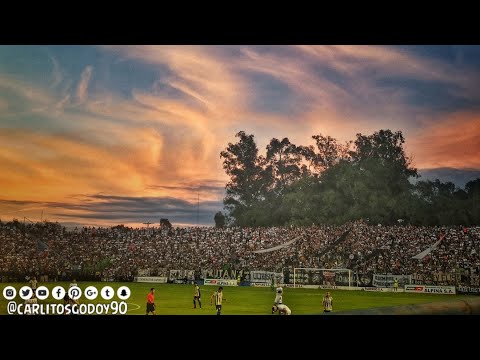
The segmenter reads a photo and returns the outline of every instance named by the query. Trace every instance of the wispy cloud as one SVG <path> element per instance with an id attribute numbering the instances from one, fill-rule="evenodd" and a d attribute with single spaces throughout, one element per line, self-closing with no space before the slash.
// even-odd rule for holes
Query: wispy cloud
<path id="1" fill-rule="evenodd" d="M 66 94 L 64 98 L 55 105 L 56 109 L 59 110 L 63 110 L 65 106 L 69 103 L 70 99 L 70 94 Z"/>
<path id="2" fill-rule="evenodd" d="M 480 107 L 479 68 L 446 61 L 399 47 L 375 46 L 105 46 L 95 48 L 73 47 L 64 53 L 57 48 L 50 49 L 45 57 L 45 74 L 34 79 L 13 65 L 8 71 L 0 71 L 0 186 L 4 200 L 46 201 L 62 203 L 74 191 L 85 194 L 105 193 L 134 198 L 173 198 L 194 204 L 199 191 L 201 201 L 212 201 L 220 211 L 226 178 L 219 154 L 241 129 L 253 134 L 262 153 L 271 138 L 288 136 L 293 143 L 305 145 L 312 144 L 311 135 L 324 133 L 343 141 L 353 139 L 358 132 L 368 134 L 381 128 L 403 131 L 407 139 L 408 152 L 413 154 L 417 167 L 480 167 L 478 136 Z M 90 196 L 84 203 L 101 201 Z M 74 218 L 78 213 L 69 208 L 69 216 Z M 133 71 L 125 73 L 125 65 Z M 75 205 L 79 199 L 69 199 Z M 115 204 L 126 204 L 115 199 Z"/>
<path id="3" fill-rule="evenodd" d="M 159 223 L 160 218 L 168 218 L 172 224 L 185 224 L 196 225 L 197 214 L 200 225 L 212 224 L 215 213 L 222 204 L 217 201 L 209 201 L 191 202 L 170 197 L 130 197 L 99 194 L 78 196 L 76 202 L 26 201 L 16 201 L 0 199 L 0 209 L 4 209 L 0 214 L 5 217 L 26 216 L 32 220 L 39 220 L 40 210 L 44 211 L 45 217 L 51 221 L 68 222 L 74 221 L 79 224 L 86 225 L 101 223 L 112 226 L 122 223 L 141 227 L 143 222 Z"/>
<path id="4" fill-rule="evenodd" d="M 57 59 L 53 56 L 49 56 L 53 66 L 52 71 L 52 85 L 50 85 L 54 88 L 58 86 L 62 81 L 64 77 L 59 63 Z"/>
<path id="5" fill-rule="evenodd" d="M 93 67 L 91 66 L 87 66 L 81 74 L 79 83 L 77 87 L 77 98 L 82 102 L 86 101 L 86 100 L 88 96 L 88 88 L 90 80 L 92 75 Z"/>

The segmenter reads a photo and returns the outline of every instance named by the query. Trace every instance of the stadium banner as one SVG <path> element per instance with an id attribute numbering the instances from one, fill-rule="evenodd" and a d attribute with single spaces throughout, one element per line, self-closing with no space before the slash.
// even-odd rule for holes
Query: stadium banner
<path id="1" fill-rule="evenodd" d="M 327 290 L 341 290 L 358 291 L 365 290 L 365 287 L 347 286 L 340 286 L 320 285 L 314 285 L 296 284 L 295 286 L 292 284 L 284 284 L 283 286 L 287 287 L 288 288 L 299 288 Z"/>
<path id="2" fill-rule="evenodd" d="M 204 279 L 204 285 L 224 286 L 237 286 L 237 282 L 236 280 L 220 279 Z"/>
<path id="3" fill-rule="evenodd" d="M 239 276 L 240 278 L 246 281 L 250 281 L 249 271 L 245 270 L 235 270 L 229 269 L 225 270 L 205 269 L 201 269 L 201 279 L 224 279 L 237 280 Z"/>
<path id="4" fill-rule="evenodd" d="M 319 289 L 319 285 L 303 285 L 302 288 L 311 289 Z"/>
<path id="5" fill-rule="evenodd" d="M 330 285 L 319 285 L 318 288 L 321 289 L 338 289 L 339 287 L 340 286 Z"/>
<path id="6" fill-rule="evenodd" d="M 336 286 L 346 286 L 350 284 L 355 284 L 354 279 L 353 273 L 348 271 L 347 269 L 335 269 L 330 270 L 326 269 L 304 268 L 297 268 L 295 273 L 290 272 L 285 276 L 288 280 L 289 284 L 290 283 L 309 285 L 317 285 L 317 288 L 319 285 Z"/>
<path id="7" fill-rule="evenodd" d="M 425 289 L 425 286 L 423 285 L 405 285 L 404 287 L 404 291 L 407 292 L 419 293 L 423 293 Z"/>
<path id="8" fill-rule="evenodd" d="M 291 284 L 285 284 L 284 286 L 288 288 L 302 288 L 305 286 L 302 284 L 295 284 L 297 285 Z"/>
<path id="9" fill-rule="evenodd" d="M 175 283 L 182 283 L 186 281 L 184 280 L 191 281 L 195 280 L 195 271 L 193 270 L 170 270 L 168 280 Z"/>
<path id="10" fill-rule="evenodd" d="M 137 276 L 139 277 L 134 277 L 134 282 L 139 282 L 156 283 L 167 283 L 167 277 L 153 277 Z"/>
<path id="11" fill-rule="evenodd" d="M 480 287 L 470 286 L 457 286 L 456 289 L 458 293 L 465 294 L 480 295 Z"/>
<path id="12" fill-rule="evenodd" d="M 390 289 L 382 287 L 364 287 L 364 290 L 367 291 L 371 291 L 380 292 L 389 291 Z"/>
<path id="13" fill-rule="evenodd" d="M 272 281 L 272 276 L 277 284 L 278 282 L 283 283 L 284 281 L 284 277 L 283 273 L 279 273 L 266 271 L 250 271 L 250 281 L 256 283 L 266 283 L 270 285 Z"/>
<path id="14" fill-rule="evenodd" d="M 455 286 L 442 286 L 420 285 L 405 285 L 405 292 L 427 293 L 436 294 L 448 294 L 455 295 L 456 293 Z"/>
<path id="15" fill-rule="evenodd" d="M 157 269 L 156 273 L 157 272 L 156 276 L 160 276 L 169 278 L 168 277 L 168 269 L 166 268 L 157 268 Z"/>
<path id="16" fill-rule="evenodd" d="M 375 287 L 393 287 L 393 286 L 395 279 L 397 279 L 399 284 L 399 287 L 403 287 L 404 285 L 411 284 L 412 282 L 412 276 L 410 275 L 404 275 L 382 274 L 374 274 L 373 276 L 372 285 Z"/>
<path id="17" fill-rule="evenodd" d="M 448 294 L 455 295 L 456 293 L 456 291 L 455 286 L 425 286 L 425 293 L 442 294 Z"/>
<path id="18" fill-rule="evenodd" d="M 252 282 L 251 281 L 250 286 L 255 287 L 270 287 L 271 285 L 271 284 L 263 282 Z"/>
<path id="19" fill-rule="evenodd" d="M 146 277 L 150 276 L 150 269 L 138 269 L 137 272 L 138 276 L 141 277 Z"/>
<path id="20" fill-rule="evenodd" d="M 288 246 L 292 244 L 302 237 L 299 236 L 285 243 L 269 248 L 252 251 L 252 253 L 257 253 L 257 254 L 270 252 L 278 250 Z"/>
<path id="21" fill-rule="evenodd" d="M 341 290 L 358 291 L 364 290 L 365 288 L 365 287 L 347 286 L 336 286 L 336 289 Z"/>

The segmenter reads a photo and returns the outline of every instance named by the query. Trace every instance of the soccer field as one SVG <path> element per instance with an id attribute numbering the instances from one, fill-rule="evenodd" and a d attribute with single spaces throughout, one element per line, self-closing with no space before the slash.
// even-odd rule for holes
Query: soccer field
<path id="1" fill-rule="evenodd" d="M 78 286 L 84 291 L 87 286 L 95 286 L 100 291 L 102 287 L 109 285 L 116 291 L 120 286 L 128 286 L 131 291 L 131 297 L 127 301 L 128 307 L 127 314 L 136 315 L 145 315 L 147 293 L 152 286 L 156 288 L 155 297 L 157 315 L 216 315 L 215 306 L 210 304 L 210 297 L 217 288 L 216 286 L 201 286 L 202 302 L 202 308 L 193 309 L 193 285 L 169 284 L 102 282 L 79 282 Z M 334 313 L 345 311 L 390 306 L 435 302 L 461 299 L 467 297 L 463 295 L 440 295 L 403 293 L 330 290 L 334 300 Z M 270 315 L 275 293 L 268 287 L 224 287 L 224 301 L 222 315 Z M 292 309 L 292 315 L 301 314 L 322 314 L 322 298 L 326 291 L 318 289 L 284 288 L 283 302 Z M 15 284 L 1 284 L 0 289 L 0 315 L 7 315 L 7 301 L 3 296 L 3 289 L 8 285 L 14 286 L 17 290 L 16 303 L 19 304 L 24 302 L 18 295 L 19 288 L 29 284 L 15 283 Z M 116 295 L 110 300 L 104 300 L 99 296 L 94 300 L 87 300 L 83 294 L 78 302 L 88 304 L 108 303 L 112 301 L 121 301 Z M 69 282 L 40 284 L 51 289 L 59 284 L 68 290 Z M 44 303 L 63 303 L 63 301 L 54 300 L 50 293 L 49 298 L 43 301 L 39 300 L 39 304 Z"/>

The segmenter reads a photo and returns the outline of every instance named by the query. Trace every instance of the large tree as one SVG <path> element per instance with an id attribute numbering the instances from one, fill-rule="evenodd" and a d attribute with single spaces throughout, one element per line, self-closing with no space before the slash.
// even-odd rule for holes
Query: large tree
<path id="1" fill-rule="evenodd" d="M 371 135 L 363 135 L 360 133 L 356 135 L 356 139 L 354 143 L 355 149 L 349 152 L 353 162 L 362 165 L 373 159 L 378 159 L 382 165 L 387 166 L 394 172 L 396 176 L 401 176 L 402 180 L 417 176 L 417 169 L 409 166 L 411 166 L 411 159 L 405 155 L 404 146 L 405 140 L 401 131 L 393 132 L 387 129 L 378 131 Z"/>
<path id="2" fill-rule="evenodd" d="M 408 223 L 431 225 L 444 224 L 480 224 L 480 179 L 468 183 L 464 189 L 458 189 L 451 183 L 420 181 L 414 186 L 409 180 L 418 175 L 404 149 L 405 140 L 401 131 L 380 130 L 370 135 L 357 134 L 355 141 L 339 144 L 336 139 L 321 134 L 313 136 L 317 146 L 296 146 L 287 138 L 271 140 L 266 149 L 266 157 L 259 156 L 253 135 L 248 135 L 243 132 L 238 133 L 239 143 L 231 144 L 220 154 L 224 161 L 224 167 L 231 180 L 227 185 L 227 193 L 224 203 L 234 224 L 251 226 L 304 225 L 325 223 L 338 224 L 363 218 L 373 223 L 396 224 L 399 218 Z M 312 171 L 307 167 L 308 162 Z"/>
<path id="3" fill-rule="evenodd" d="M 302 154 L 310 163 L 314 170 L 318 174 L 338 163 L 340 160 L 348 158 L 348 153 L 351 142 L 348 142 L 343 145 L 338 143 L 336 139 L 329 136 L 326 136 L 319 134 L 311 137 L 315 140 L 316 145 L 316 149 L 311 145 L 307 147 L 303 146 L 299 147 Z"/>
<path id="4" fill-rule="evenodd" d="M 267 146 L 267 154 L 266 159 L 275 180 L 275 188 L 279 194 L 284 191 L 285 187 L 292 184 L 300 178 L 302 173 L 301 166 L 302 156 L 301 149 L 294 144 L 290 143 L 289 139 L 285 138 L 280 141 L 274 137 Z"/>
<path id="5" fill-rule="evenodd" d="M 246 221 L 245 217 L 248 211 L 252 209 L 256 203 L 264 198 L 265 190 L 268 185 L 268 178 L 264 170 L 265 160 L 263 157 L 258 155 L 258 148 L 254 140 L 254 135 L 248 135 L 243 130 L 235 135 L 240 140 L 236 143 L 229 143 L 227 148 L 221 152 L 220 157 L 223 158 L 223 167 L 230 179 L 226 186 L 226 196 L 224 200 L 225 207 L 238 225 L 246 225 Z"/>
<path id="6" fill-rule="evenodd" d="M 218 228 L 223 228 L 225 225 L 225 218 L 224 214 L 220 211 L 218 211 L 215 215 L 214 217 L 215 225 Z"/>

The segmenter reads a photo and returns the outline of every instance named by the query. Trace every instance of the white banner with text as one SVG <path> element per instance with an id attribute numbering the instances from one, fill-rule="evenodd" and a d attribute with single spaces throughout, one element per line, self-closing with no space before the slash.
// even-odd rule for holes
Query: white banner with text
<path id="1" fill-rule="evenodd" d="M 204 285 L 224 286 L 237 286 L 237 282 L 236 280 L 220 279 L 204 279 Z"/>
<path id="2" fill-rule="evenodd" d="M 442 286 L 420 285 L 405 285 L 405 292 L 421 293 L 440 294 L 446 294 L 455 295 L 456 291 L 454 286 Z"/>
<path id="3" fill-rule="evenodd" d="M 142 277 L 138 276 L 140 277 L 134 277 L 134 281 L 136 282 L 140 282 L 157 283 L 167 283 L 167 277 Z"/>

